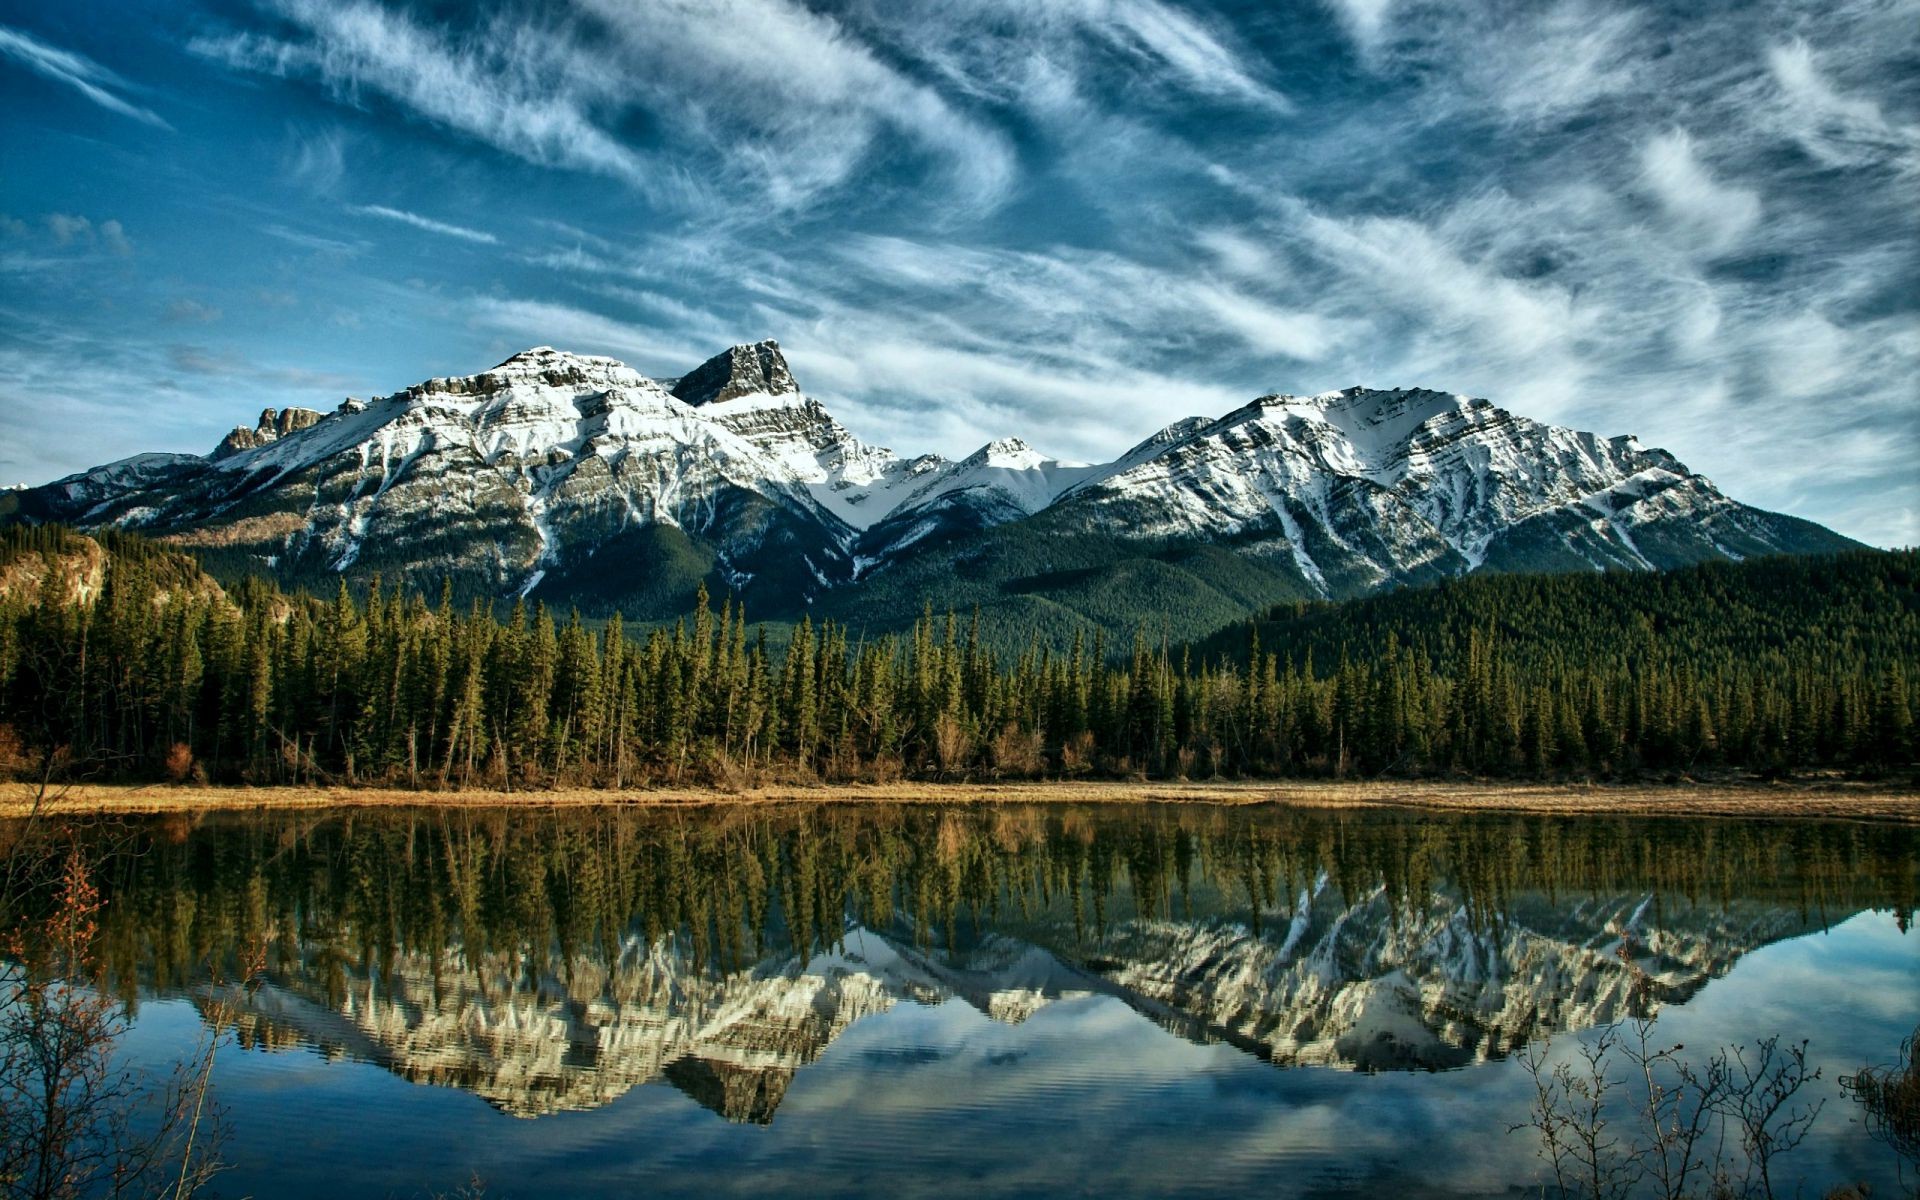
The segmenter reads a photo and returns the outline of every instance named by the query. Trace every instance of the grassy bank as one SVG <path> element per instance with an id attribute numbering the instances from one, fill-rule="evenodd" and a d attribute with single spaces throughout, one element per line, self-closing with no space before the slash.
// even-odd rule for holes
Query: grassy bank
<path id="1" fill-rule="evenodd" d="M 1316 808 L 1417 807 L 1441 811 L 1826 818 L 1839 818 L 1920 824 L 1920 792 L 1909 786 L 1888 787 L 1853 783 L 1812 784 L 1574 785 L 1461 782 L 1289 782 L 1257 783 L 909 783 L 807 787 L 783 786 L 728 792 L 701 789 L 500 791 L 418 791 L 357 788 L 116 786 L 77 786 L 48 799 L 43 810 L 49 814 L 82 815 L 363 807 L 633 806 L 650 807 L 754 806 L 795 803 L 872 804 L 1095 803 L 1177 802 L 1226 805 L 1279 804 Z M 0 788 L 0 818 L 25 816 L 32 810 L 36 792 L 22 784 Z"/>

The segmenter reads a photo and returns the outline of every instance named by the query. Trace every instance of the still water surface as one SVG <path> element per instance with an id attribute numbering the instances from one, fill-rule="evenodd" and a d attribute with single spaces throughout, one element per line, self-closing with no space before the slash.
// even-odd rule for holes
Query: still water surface
<path id="1" fill-rule="evenodd" d="M 1661 1038 L 1703 1049 L 1773 1035 L 1809 1038 L 1827 1108 L 1788 1170 L 1810 1195 L 1852 1180 L 1898 1195 L 1893 1153 L 1870 1139 L 1835 1079 L 1864 1063 L 1889 1061 L 1920 1015 L 1920 937 L 1907 929 L 1917 893 L 1915 832 L 1855 824 L 1311 813 L 1277 808 L 1051 808 L 344 812 L 217 816 L 111 825 L 104 923 L 115 988 L 139 1006 L 127 1052 L 158 1067 L 193 1047 L 209 1007 L 208 957 L 234 967 L 241 946 L 268 940 L 268 983 L 249 999 L 214 1075 L 233 1127 L 223 1194 L 429 1196 L 481 1179 L 489 1196 L 1046 1194 L 1517 1195 L 1543 1178 L 1524 1121 L 1531 1084 L 1515 1055 L 1549 1037 L 1558 1056 L 1641 1003 L 1658 1012 Z"/>

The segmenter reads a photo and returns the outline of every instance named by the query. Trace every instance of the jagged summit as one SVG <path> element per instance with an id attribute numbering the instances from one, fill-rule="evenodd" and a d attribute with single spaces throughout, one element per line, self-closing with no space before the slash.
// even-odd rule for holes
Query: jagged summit
<path id="1" fill-rule="evenodd" d="M 210 456 L 216 460 L 223 459 L 246 450 L 254 449 L 316 424 L 323 417 L 318 411 L 304 408 L 291 407 L 282 411 L 271 408 L 264 409 L 253 427 L 237 426 L 225 436 Z"/>
<path id="2" fill-rule="evenodd" d="M 673 384 L 672 394 L 690 405 L 699 406 L 727 401 L 750 395 L 786 396 L 799 394 L 799 389 L 775 340 L 767 339 L 750 345 L 734 346 L 708 360 Z"/>

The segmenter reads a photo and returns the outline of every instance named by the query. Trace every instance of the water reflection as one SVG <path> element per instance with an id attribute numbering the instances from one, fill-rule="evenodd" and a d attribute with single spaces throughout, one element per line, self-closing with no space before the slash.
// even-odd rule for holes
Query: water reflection
<path id="1" fill-rule="evenodd" d="M 1916 836 L 1901 828 L 1708 821 L 1476 818 L 1266 809 L 836 808 L 724 812 L 429 810 L 267 815 L 113 824 L 89 832 L 104 859 L 106 983 L 128 998 L 183 994 L 206 1006 L 210 961 L 230 977 L 244 946 L 269 942 L 269 983 L 243 1002 L 240 1038 L 255 1049 L 303 1046 L 380 1066 L 409 1081 L 463 1089 L 520 1118 L 601 1107 L 644 1083 L 666 1083 L 733 1122 L 774 1123 L 792 1081 L 856 1023 L 902 1004 L 960 1000 L 996 1022 L 1015 1023 L 1073 997 L 1111 997 L 1188 1042 L 1225 1045 L 1271 1063 L 1391 1071 L 1457 1068 L 1505 1056 L 1529 1039 L 1687 1000 L 1752 950 L 1878 908 L 1893 908 L 1904 932 L 1916 897 Z"/>

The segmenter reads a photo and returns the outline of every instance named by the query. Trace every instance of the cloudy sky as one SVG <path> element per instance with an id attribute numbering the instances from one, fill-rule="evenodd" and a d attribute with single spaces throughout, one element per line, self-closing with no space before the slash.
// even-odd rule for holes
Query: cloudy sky
<path id="1" fill-rule="evenodd" d="M 779 0 L 591 0 L 474 10 L 376 0 L 219 0 L 146 5 L 0 0 L 0 482 L 36 482 L 143 449 L 205 449 L 266 405 L 322 407 L 438 374 L 473 373 L 533 343 L 616 355 L 655 375 L 676 375 L 731 342 L 778 337 L 803 384 L 859 435 L 901 450 L 958 453 L 1010 433 L 1066 458 L 1103 459 L 1180 416 L 1219 413 L 1261 392 L 1420 385 L 1486 396 L 1528 415 L 1666 446 L 1741 500 L 1804 515 L 1883 546 L 1920 541 L 1920 4 L 1911 0 L 1647 5 L 1328 0 L 1236 5 L 1168 0 L 857 0 L 832 8 Z"/>

